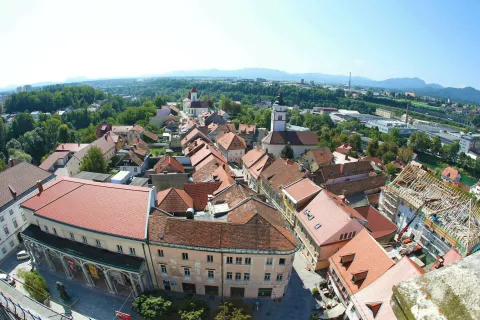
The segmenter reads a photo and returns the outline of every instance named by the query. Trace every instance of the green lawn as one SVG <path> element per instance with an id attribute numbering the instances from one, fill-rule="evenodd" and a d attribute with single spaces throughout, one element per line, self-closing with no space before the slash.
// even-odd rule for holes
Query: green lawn
<path id="1" fill-rule="evenodd" d="M 441 159 L 432 155 L 429 154 L 419 153 L 417 159 L 417 161 L 425 165 L 429 168 L 433 170 L 440 168 Z M 464 170 L 461 176 L 462 176 L 460 182 L 465 185 L 470 187 L 478 182 L 478 179 L 474 177 L 467 175 Z"/>
<path id="2" fill-rule="evenodd" d="M 151 154 L 154 156 L 163 155 L 165 153 L 165 149 L 163 148 L 152 148 L 151 150 Z"/>

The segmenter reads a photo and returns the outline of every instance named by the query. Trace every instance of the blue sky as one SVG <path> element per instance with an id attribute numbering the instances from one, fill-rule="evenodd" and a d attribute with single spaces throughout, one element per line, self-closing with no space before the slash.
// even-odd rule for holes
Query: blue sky
<path id="1" fill-rule="evenodd" d="M 480 88 L 480 21 L 480 1 L 372 1 L 307 1 L 231 0 L 182 1 L 178 0 L 124 1 L 100 0 L 64 1 L 0 0 L 0 87 L 44 81 L 62 81 L 68 78 L 83 76 L 91 78 L 133 76 L 162 73 L 170 71 L 214 68 L 233 69 L 248 67 L 272 68 L 292 72 L 317 72 L 331 74 L 349 74 L 363 76 L 378 80 L 395 77 L 417 77 L 446 86 Z"/>

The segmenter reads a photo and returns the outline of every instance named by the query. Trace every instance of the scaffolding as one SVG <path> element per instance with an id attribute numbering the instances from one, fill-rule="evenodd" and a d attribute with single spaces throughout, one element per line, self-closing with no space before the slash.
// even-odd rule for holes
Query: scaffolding
<path id="1" fill-rule="evenodd" d="M 425 205 L 421 211 L 422 218 L 427 226 L 434 227 L 444 232 L 446 236 L 452 238 L 457 245 L 464 256 L 469 254 L 478 249 L 480 240 L 480 207 L 471 196 L 456 189 L 451 185 L 442 181 L 430 173 L 416 166 L 409 164 L 405 168 L 397 177 L 393 182 L 386 187 L 386 192 L 390 192 L 408 204 L 415 209 L 420 208 L 426 199 L 433 198 L 440 200 Z"/>

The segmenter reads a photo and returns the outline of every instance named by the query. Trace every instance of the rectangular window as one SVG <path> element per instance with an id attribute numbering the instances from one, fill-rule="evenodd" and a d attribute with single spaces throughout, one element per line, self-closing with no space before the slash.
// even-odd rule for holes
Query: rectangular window
<path id="1" fill-rule="evenodd" d="M 82 236 L 82 239 L 83 243 L 88 243 L 87 238 L 84 236 Z"/>
<path id="2" fill-rule="evenodd" d="M 240 257 L 236 257 L 236 264 L 242 264 L 242 258 Z"/>
<path id="3" fill-rule="evenodd" d="M 267 258 L 266 266 L 267 265 L 273 265 L 273 258 Z"/>
<path id="4" fill-rule="evenodd" d="M 283 279 L 283 274 L 282 273 L 278 273 L 276 279 L 276 281 L 282 281 Z"/>
<path id="5" fill-rule="evenodd" d="M 241 280 L 241 273 L 235 273 L 235 280 L 237 281 Z"/>
<path id="6" fill-rule="evenodd" d="M 45 232 L 49 232 L 49 230 L 48 226 L 44 226 L 44 228 Z"/>
<path id="7" fill-rule="evenodd" d="M 10 209 L 9 212 L 10 215 L 13 215 L 14 211 L 13 213 L 13 209 Z"/>
<path id="8" fill-rule="evenodd" d="M 74 234 L 70 232 L 70 238 L 71 240 L 75 240 Z"/>
<path id="9" fill-rule="evenodd" d="M 233 258 L 231 257 L 227 257 L 226 260 L 227 258 L 226 263 L 228 264 L 232 264 L 233 262 Z"/>
<path id="10" fill-rule="evenodd" d="M 246 259 L 245 257 L 245 264 L 247 265 L 251 265 L 251 258 L 247 257 Z"/>
<path id="11" fill-rule="evenodd" d="M 226 277 L 227 280 L 232 280 L 232 272 L 227 272 Z"/>
<path id="12" fill-rule="evenodd" d="M 188 253 L 182 253 L 182 260 L 188 260 Z"/>
<path id="13" fill-rule="evenodd" d="M 7 251 L 3 246 L 2 248 L 2 252 L 4 255 Z"/>
<path id="14" fill-rule="evenodd" d="M 6 235 L 10 234 L 9 233 L 8 227 L 5 225 L 3 228 Z"/>
<path id="15" fill-rule="evenodd" d="M 250 274 L 248 273 L 244 273 L 244 281 L 249 281 L 250 279 Z"/>
<path id="16" fill-rule="evenodd" d="M 164 257 L 164 253 L 162 249 L 158 249 L 158 256 L 160 257 Z"/>
<path id="17" fill-rule="evenodd" d="M 279 261 L 279 265 L 284 266 L 285 265 L 285 261 L 287 261 L 283 258 L 280 258 Z"/>
<path id="18" fill-rule="evenodd" d="M 100 240 L 96 239 L 95 238 L 96 246 L 101 247 L 101 244 Z"/>
<path id="19" fill-rule="evenodd" d="M 15 246 L 13 245 L 15 245 L 13 240 L 9 242 L 10 246 L 13 247 Z"/>
<path id="20" fill-rule="evenodd" d="M 12 219 L 12 220 L 14 227 L 14 228 L 18 228 L 18 224 L 15 218 Z"/>
<path id="21" fill-rule="evenodd" d="M 135 248 L 130 247 L 130 254 L 132 255 L 136 255 L 136 253 Z"/>
<path id="22" fill-rule="evenodd" d="M 26 221 L 26 218 L 24 213 L 22 211 L 21 214 L 23 221 Z M 1 220 L 1 219 L 0 218 L 0 220 Z"/>
<path id="23" fill-rule="evenodd" d="M 208 270 L 208 278 L 209 280 L 213 280 L 214 278 L 214 270 Z"/>
<path id="24" fill-rule="evenodd" d="M 271 274 L 269 273 L 265 273 L 264 277 L 264 281 L 270 281 Z"/>
<path id="25" fill-rule="evenodd" d="M 207 255 L 207 262 L 209 263 L 213 263 L 213 255 Z"/>
<path id="26" fill-rule="evenodd" d="M 190 277 L 190 269 L 188 268 L 184 268 L 184 276 L 186 277 Z"/>
<path id="27" fill-rule="evenodd" d="M 4 220 L 4 219 L 3 215 L 0 215 L 0 222 L 3 222 Z"/>
<path id="28" fill-rule="evenodd" d="M 57 235 L 57 232 L 55 228 L 52 228 L 54 234 Z"/>
<path id="29" fill-rule="evenodd" d="M 167 274 L 167 269 L 165 265 L 160 265 L 162 275 L 163 274 Z"/>
<path id="30" fill-rule="evenodd" d="M 123 253 L 123 247 L 121 245 L 117 245 L 117 252 Z"/>

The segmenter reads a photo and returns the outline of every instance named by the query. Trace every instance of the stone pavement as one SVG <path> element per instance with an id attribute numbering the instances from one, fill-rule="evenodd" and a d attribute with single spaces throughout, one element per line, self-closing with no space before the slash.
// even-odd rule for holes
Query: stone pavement
<path id="1" fill-rule="evenodd" d="M 121 311 L 132 315 L 132 319 L 140 320 L 141 318 L 135 316 L 131 307 L 132 298 L 126 301 L 126 297 L 115 296 L 101 290 L 88 287 L 79 281 L 67 279 L 62 272 L 54 273 L 49 271 L 44 268 L 38 270 L 47 282 L 47 286 L 54 301 L 51 301 L 49 308 L 54 311 L 61 314 L 72 314 L 74 320 L 78 319 L 82 320 L 86 319 L 109 320 L 113 320 L 115 316 L 115 311 Z M 31 265 L 29 261 L 23 262 L 16 261 L 16 252 L 8 257 L 0 264 L 1 272 L 8 272 L 13 278 L 19 279 L 16 275 L 19 269 L 31 270 Z M 58 280 L 65 285 L 67 292 L 73 296 L 73 301 L 77 300 L 71 309 L 56 301 L 60 301 L 55 285 Z M 16 289 L 20 292 L 28 295 L 19 281 L 17 281 Z"/>

